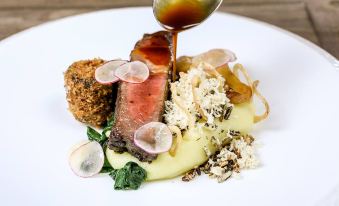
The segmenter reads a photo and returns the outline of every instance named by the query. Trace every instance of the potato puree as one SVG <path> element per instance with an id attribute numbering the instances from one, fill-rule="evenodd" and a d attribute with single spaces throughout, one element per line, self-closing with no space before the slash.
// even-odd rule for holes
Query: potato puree
<path id="1" fill-rule="evenodd" d="M 254 124 L 253 122 L 254 112 L 254 107 L 252 103 L 246 103 L 238 105 L 235 104 L 229 120 L 220 121 L 216 120 L 217 129 L 213 131 L 201 125 L 187 131 L 183 135 L 183 141 L 179 144 L 175 157 L 170 156 L 168 152 L 161 154 L 151 163 L 141 162 L 127 152 L 120 154 L 108 149 L 106 151 L 107 158 L 113 168 L 118 169 L 123 167 L 127 162 L 132 161 L 136 163 L 147 171 L 147 181 L 172 178 L 180 175 L 204 163 L 208 159 L 203 148 L 207 146 L 211 152 L 215 152 L 215 147 L 214 149 L 210 142 L 211 136 L 214 136 L 222 140 L 226 137 L 226 134 L 229 129 L 236 130 L 245 133 L 250 132 Z"/>

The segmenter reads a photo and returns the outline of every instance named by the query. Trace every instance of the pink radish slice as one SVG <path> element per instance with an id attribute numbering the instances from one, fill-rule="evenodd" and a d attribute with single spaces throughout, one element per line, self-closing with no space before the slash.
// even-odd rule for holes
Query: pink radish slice
<path id="1" fill-rule="evenodd" d="M 99 83 L 104 84 L 110 84 L 119 81 L 119 77 L 118 79 L 115 75 L 115 70 L 122 65 L 126 63 L 127 63 L 127 61 L 121 60 L 114 60 L 110 61 L 97 68 L 95 72 L 95 78 Z"/>
<path id="2" fill-rule="evenodd" d="M 147 152 L 152 154 L 156 154 L 163 153 L 169 151 L 172 145 L 172 134 L 170 130 L 167 126 L 166 124 L 159 122 L 151 122 L 149 123 L 144 125 L 135 131 L 134 136 L 134 143 L 140 148 Z"/>
<path id="3" fill-rule="evenodd" d="M 103 150 L 101 146 L 98 142 L 94 141 L 85 141 L 87 142 L 83 142 L 72 149 L 71 153 L 69 157 L 69 164 L 73 172 L 78 176 L 86 178 L 86 177 L 90 177 L 100 172 L 103 166 L 104 162 L 104 154 Z"/>
<path id="4" fill-rule="evenodd" d="M 224 49 L 213 49 L 194 57 L 192 61 L 194 65 L 195 64 L 199 64 L 200 62 L 204 62 L 209 64 L 215 68 L 228 63 L 236 60 L 236 56 L 235 55 L 232 51 Z"/>
<path id="5" fill-rule="evenodd" d="M 139 61 L 134 61 L 122 65 L 118 68 L 117 68 L 114 75 L 123 81 L 131 83 L 141 83 L 147 80 L 149 76 L 149 70 L 148 66 L 144 63 Z"/>

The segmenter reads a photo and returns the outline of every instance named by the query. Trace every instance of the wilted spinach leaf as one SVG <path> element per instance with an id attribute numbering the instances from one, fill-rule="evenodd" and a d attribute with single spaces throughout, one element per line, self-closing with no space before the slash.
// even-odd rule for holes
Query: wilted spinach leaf
<path id="1" fill-rule="evenodd" d="M 114 120 L 114 116 L 113 116 L 107 121 L 107 125 L 103 128 L 103 130 L 101 134 L 102 135 L 104 139 L 108 139 L 107 132 L 110 132 L 111 131 L 114 124 L 115 118 Z"/>
<path id="2" fill-rule="evenodd" d="M 99 133 L 94 129 L 90 127 L 87 127 L 87 133 L 88 139 L 92 141 L 96 141 L 102 145 L 105 143 L 108 138 L 105 134 L 105 132 L 108 132 L 106 131 L 111 129 L 106 128 L 106 130 L 104 129 L 101 135 L 100 133 Z"/>
<path id="3" fill-rule="evenodd" d="M 119 190 L 127 190 L 131 189 L 135 190 L 139 188 L 142 182 L 145 181 L 147 175 L 145 170 L 142 168 L 136 163 L 132 162 L 128 162 L 123 168 L 119 169 L 115 169 L 108 174 L 115 180 L 114 189 Z"/>
<path id="4" fill-rule="evenodd" d="M 102 135 L 92 128 L 91 127 L 87 127 L 87 133 L 88 139 L 92 141 L 96 141 L 100 143 L 100 142 L 102 139 L 101 135 L 102 137 Z"/>

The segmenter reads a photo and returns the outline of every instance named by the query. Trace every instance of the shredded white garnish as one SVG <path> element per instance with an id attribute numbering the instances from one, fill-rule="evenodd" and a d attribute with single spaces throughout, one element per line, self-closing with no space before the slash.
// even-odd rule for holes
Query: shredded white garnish
<path id="1" fill-rule="evenodd" d="M 180 105 L 184 106 L 191 116 L 189 118 L 187 115 L 172 99 L 165 102 L 165 113 L 164 115 L 166 123 L 169 125 L 177 126 L 181 129 L 188 129 L 190 118 L 194 121 L 203 115 L 206 117 L 206 123 L 213 125 L 214 123 L 214 119 L 221 116 L 225 105 L 230 106 L 229 100 L 224 89 L 225 79 L 220 75 L 212 75 L 206 71 L 211 67 L 205 63 L 201 63 L 196 68 L 192 68 L 186 73 L 180 73 L 180 77 L 178 81 L 170 84 L 170 87 L 176 87 L 176 94 L 171 94 L 176 96 L 180 101 Z M 192 85 L 193 80 L 197 81 L 198 78 L 198 85 Z M 194 100 L 192 89 L 192 86 L 196 95 Z M 196 105 L 198 104 L 202 113 L 201 115 Z"/>

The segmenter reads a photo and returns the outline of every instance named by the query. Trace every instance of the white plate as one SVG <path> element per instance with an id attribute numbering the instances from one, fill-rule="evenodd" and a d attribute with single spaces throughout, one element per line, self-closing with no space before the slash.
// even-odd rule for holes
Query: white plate
<path id="1" fill-rule="evenodd" d="M 339 114 L 339 73 L 332 64 L 336 59 L 307 41 L 274 27 L 245 18 L 227 14 L 215 14 L 201 26 L 181 34 L 179 38 L 179 54 L 196 54 L 212 48 L 227 48 L 232 50 L 238 55 L 238 61 L 244 64 L 255 79 L 261 80 L 260 88 L 271 104 L 272 112 L 268 120 L 258 125 L 254 133 L 263 146 L 258 150 L 262 164 L 260 168 L 243 172 L 240 180 L 235 179 L 219 184 L 205 176 L 189 183 L 183 183 L 178 179 L 144 184 L 140 190 L 124 192 L 113 190 L 113 181 L 107 176 L 85 179 L 79 178 L 72 173 L 68 165 L 68 150 L 75 143 L 86 138 L 85 127 L 74 120 L 67 110 L 63 85 L 63 71 L 75 60 L 99 57 L 110 59 L 119 57 L 127 58 L 136 41 L 146 32 L 153 32 L 161 29 L 154 19 L 150 8 L 130 8 L 98 12 L 67 18 L 30 29 L 0 42 L 1 99 L 0 103 L 1 127 L 0 161 L 1 165 L 0 186 L 0 205 L 126 205 L 134 204 L 149 205 L 261 205 L 338 205 L 339 169 L 339 136 L 338 132 Z"/>

